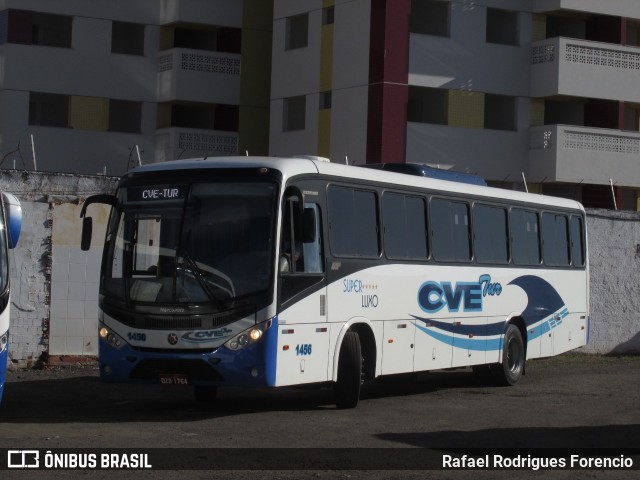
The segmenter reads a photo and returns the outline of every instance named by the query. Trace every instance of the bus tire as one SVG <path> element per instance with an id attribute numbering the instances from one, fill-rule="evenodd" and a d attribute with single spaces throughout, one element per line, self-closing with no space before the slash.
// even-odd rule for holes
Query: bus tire
<path id="1" fill-rule="evenodd" d="M 217 386 L 194 385 L 194 398 L 196 402 L 201 403 L 209 403 L 214 401 L 217 397 Z"/>
<path id="2" fill-rule="evenodd" d="M 505 332 L 504 337 L 502 357 L 502 363 L 492 365 L 491 371 L 494 375 L 495 380 L 499 385 L 510 386 L 517 384 L 523 374 L 525 366 L 525 350 L 521 332 L 517 326 L 509 324 Z"/>
<path id="3" fill-rule="evenodd" d="M 345 335 L 340 351 L 338 363 L 337 381 L 334 386 L 334 393 L 337 408 L 342 409 L 353 408 L 357 406 L 359 399 L 362 382 L 362 361 L 361 346 L 358 333 L 349 330 Z"/>

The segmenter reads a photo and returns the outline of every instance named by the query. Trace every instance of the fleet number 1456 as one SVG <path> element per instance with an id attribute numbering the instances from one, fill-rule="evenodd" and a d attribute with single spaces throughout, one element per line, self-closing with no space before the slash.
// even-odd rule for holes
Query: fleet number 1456
<path id="1" fill-rule="evenodd" d="M 311 355 L 312 351 L 312 345 L 310 344 L 300 344 L 296 346 L 296 355 L 301 356 L 306 356 Z"/>

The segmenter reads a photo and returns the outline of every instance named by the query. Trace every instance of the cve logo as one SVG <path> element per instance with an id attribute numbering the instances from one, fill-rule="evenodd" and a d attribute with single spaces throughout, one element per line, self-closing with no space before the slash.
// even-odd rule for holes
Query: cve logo
<path id="1" fill-rule="evenodd" d="M 492 296 L 501 294 L 502 288 L 499 283 L 491 283 L 491 277 L 485 274 L 480 276 L 479 281 L 475 282 L 459 282 L 454 285 L 450 282 L 441 282 L 429 281 L 422 284 L 418 293 L 418 302 L 422 310 L 428 313 L 432 314 L 441 310 L 446 306 L 450 312 L 458 312 L 462 309 L 465 312 L 480 312 L 483 308 L 483 297 L 488 295 Z"/>

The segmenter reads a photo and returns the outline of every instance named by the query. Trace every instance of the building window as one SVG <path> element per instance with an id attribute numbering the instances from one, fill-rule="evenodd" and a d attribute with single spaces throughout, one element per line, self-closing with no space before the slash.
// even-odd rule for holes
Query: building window
<path id="1" fill-rule="evenodd" d="M 3 21 L 4 25 L 0 34 L 0 39 L 4 42 L 20 44 L 48 46 L 66 48 L 71 48 L 72 38 L 72 29 L 73 17 L 69 16 L 20 10 L 10 9 L 3 14 L 7 16 Z"/>
<path id="2" fill-rule="evenodd" d="M 326 25 L 333 24 L 334 22 L 335 9 L 334 6 L 330 6 L 332 7 L 327 7 L 322 9 L 322 25 Z"/>
<path id="3" fill-rule="evenodd" d="M 68 16 L 47 14 L 43 13 L 33 12 L 32 37 L 32 44 L 37 45 L 49 46 L 67 48 L 71 48 L 72 28 L 72 17 Z"/>
<path id="4" fill-rule="evenodd" d="M 283 131 L 305 130 L 306 106 L 306 96 L 297 96 L 297 97 L 284 98 L 283 119 Z"/>
<path id="5" fill-rule="evenodd" d="M 160 50 L 165 50 L 173 48 L 180 48 L 241 54 L 241 42 L 242 30 L 238 28 L 224 27 L 197 27 L 195 26 L 191 28 L 165 27 L 160 27 Z"/>
<path id="6" fill-rule="evenodd" d="M 516 130 L 516 97 L 488 94 L 480 92 L 461 90 L 451 90 L 422 87 L 410 86 L 407 110 L 407 121 L 412 122 L 425 123 L 463 128 L 490 129 L 506 130 L 511 131 Z"/>
<path id="7" fill-rule="evenodd" d="M 332 107 L 332 94 L 331 90 L 326 92 L 320 92 L 319 97 L 319 108 L 320 110 L 329 109 Z"/>
<path id="8" fill-rule="evenodd" d="M 117 100 L 95 97 L 85 97 L 33 92 L 31 91 L 29 101 L 29 124 L 41 126 L 72 128 L 80 130 L 103 131 L 107 130 L 116 132 L 141 133 L 142 103 L 129 101 Z"/>
<path id="9" fill-rule="evenodd" d="M 56 127 L 69 127 L 69 109 L 70 97 L 67 95 L 31 92 L 29 99 L 29 125 Z"/>
<path id="10" fill-rule="evenodd" d="M 510 45 L 519 45 L 519 16 L 518 12 L 497 9 L 491 8 L 487 8 L 486 25 L 486 42 L 491 43 Z"/>
<path id="11" fill-rule="evenodd" d="M 626 39 L 627 37 L 626 46 L 640 46 L 640 22 L 629 20 L 627 20 L 627 26 Z"/>
<path id="12" fill-rule="evenodd" d="M 109 130 L 114 132 L 135 133 L 141 133 L 142 103 L 138 102 L 119 100 L 109 100 Z"/>
<path id="13" fill-rule="evenodd" d="M 410 32 L 414 33 L 446 37 L 450 37 L 450 19 L 451 3 L 446 1 L 434 0 L 412 0 L 411 7 L 410 28 Z"/>
<path id="14" fill-rule="evenodd" d="M 409 86 L 408 108 L 407 113 L 409 122 L 414 122 L 436 124 L 443 125 L 447 125 L 447 90 L 421 87 Z"/>
<path id="15" fill-rule="evenodd" d="M 308 14 L 306 13 L 286 18 L 286 35 L 285 46 L 286 50 L 290 50 L 294 49 L 307 47 L 308 43 Z"/>
<path id="16" fill-rule="evenodd" d="M 501 95 L 485 94 L 484 121 L 484 129 L 492 129 L 512 131 L 516 131 L 516 103 L 514 97 Z"/>
<path id="17" fill-rule="evenodd" d="M 170 106 L 171 112 L 171 118 L 170 125 L 173 127 L 215 130 L 215 107 L 210 105 L 180 105 L 176 104 Z"/>
<path id="18" fill-rule="evenodd" d="M 112 24 L 112 36 L 111 49 L 112 53 L 136 55 L 144 55 L 144 46 L 145 26 L 140 24 L 113 21 Z"/>

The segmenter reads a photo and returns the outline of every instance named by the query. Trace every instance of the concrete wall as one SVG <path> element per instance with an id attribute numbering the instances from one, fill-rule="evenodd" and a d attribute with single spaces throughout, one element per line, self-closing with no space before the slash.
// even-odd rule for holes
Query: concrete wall
<path id="1" fill-rule="evenodd" d="M 605 210 L 589 210 L 587 220 L 588 240 L 590 267 L 591 338 L 589 343 L 583 350 L 589 353 L 640 353 L 640 262 L 640 214 L 635 212 L 617 212 Z"/>
<path id="2" fill-rule="evenodd" d="M 0 189 L 16 194 L 23 205 L 23 228 L 18 247 L 11 251 L 12 302 L 9 357 L 12 368 L 29 367 L 58 356 L 95 356 L 97 352 L 97 314 L 99 263 L 109 207 L 93 204 L 88 212 L 94 219 L 93 245 L 89 252 L 82 252 L 79 247 L 81 226 L 79 214 L 84 199 L 92 194 L 114 192 L 118 178 L 99 176 L 87 176 L 11 171 L 0 171 Z M 590 210 L 587 218 L 589 256 L 590 260 L 591 336 L 590 343 L 580 350 L 586 353 L 640 353 L 640 213 Z"/>
<path id="3" fill-rule="evenodd" d="M 115 191 L 117 177 L 71 175 L 16 171 L 0 171 L 0 189 L 14 194 L 20 199 L 23 210 L 22 232 L 17 249 L 10 250 L 11 302 L 11 319 L 9 357 L 10 367 L 29 367 L 48 360 L 49 355 L 97 355 L 97 313 L 99 261 L 105 230 L 95 232 L 93 245 L 89 252 L 80 251 L 80 207 L 85 198 L 93 194 Z M 93 205 L 89 213 L 100 218 L 96 226 L 106 225 L 106 212 L 92 210 L 101 206 Z"/>

